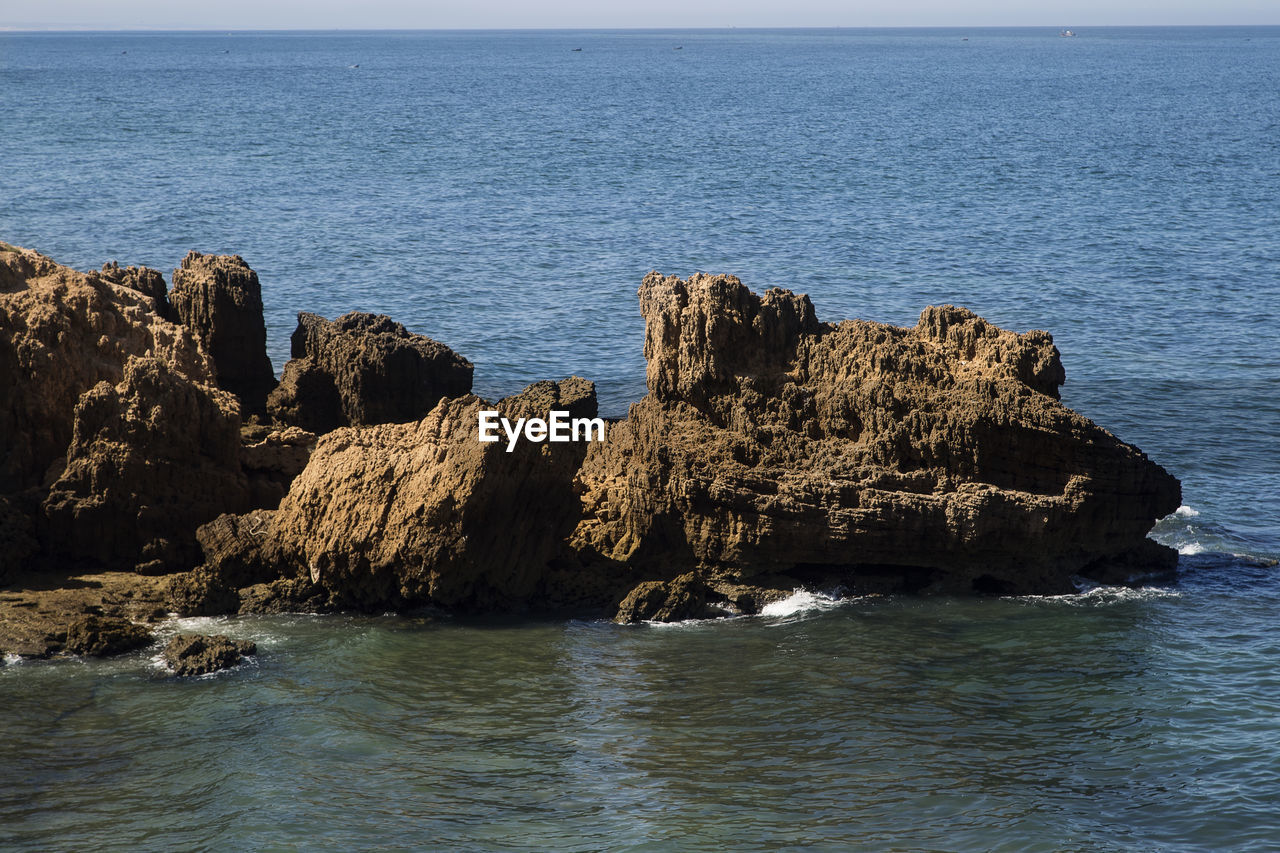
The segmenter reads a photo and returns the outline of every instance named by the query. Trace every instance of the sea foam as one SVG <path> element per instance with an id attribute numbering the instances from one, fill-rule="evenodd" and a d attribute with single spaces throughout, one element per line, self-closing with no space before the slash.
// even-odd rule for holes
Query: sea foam
<path id="1" fill-rule="evenodd" d="M 784 617 L 807 611 L 819 611 L 828 610 L 835 606 L 841 600 L 836 596 L 831 594 L 800 589 L 795 589 L 791 595 L 784 599 L 766 604 L 761 610 L 759 615 L 767 617 Z"/>

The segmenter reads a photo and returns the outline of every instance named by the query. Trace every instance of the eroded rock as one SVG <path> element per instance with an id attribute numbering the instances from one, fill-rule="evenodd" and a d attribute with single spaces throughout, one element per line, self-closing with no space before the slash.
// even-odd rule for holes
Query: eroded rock
<path id="1" fill-rule="evenodd" d="M 165 319 L 176 323 L 180 321 L 168 300 L 168 288 L 161 272 L 147 267 L 129 266 L 122 268 L 114 261 L 103 265 L 99 275 L 108 281 L 146 295 L 152 299 L 157 313 Z"/>
<path id="2" fill-rule="evenodd" d="M 141 273 L 122 275 L 120 284 L 100 273 L 79 273 L 35 252 L 0 245 L 0 413 L 0 494 L 38 486 L 58 476 L 72 433 L 74 408 L 81 395 L 101 382 L 119 383 L 129 357 L 147 355 L 166 362 L 175 372 L 195 382 L 212 382 L 212 364 L 188 330 L 166 319 L 158 312 L 154 279 Z"/>
<path id="3" fill-rule="evenodd" d="M 154 639 L 151 631 L 144 626 L 132 623 L 126 619 L 91 614 L 77 618 L 68 625 L 65 651 L 72 654 L 102 657 L 124 653 L 147 645 Z"/>
<path id="4" fill-rule="evenodd" d="M 188 380 L 156 358 L 130 358 L 120 385 L 103 382 L 82 396 L 75 409 L 75 427 L 65 469 L 44 500 L 44 538 L 48 552 L 62 559 L 87 559 L 109 568 L 133 568 L 152 574 L 186 569 L 200 562 L 194 534 L 197 526 L 227 511 L 243 512 L 250 508 L 250 491 L 240 465 L 239 416 L 237 403 L 229 393 Z"/>
<path id="5" fill-rule="evenodd" d="M 269 413 L 277 423 L 293 425 L 321 434 L 342 426 L 355 426 L 416 421 L 424 417 L 442 398 L 463 396 L 471 391 L 473 365 L 445 345 L 412 333 L 386 316 L 351 312 L 331 322 L 321 316 L 302 312 L 291 342 L 291 361 L 286 364 L 281 383 L 268 402 Z"/>
<path id="6" fill-rule="evenodd" d="M 258 506 L 276 506 L 287 491 L 294 478 L 305 468 L 317 438 L 315 434 L 296 427 L 289 427 L 282 430 L 269 431 L 262 440 L 243 446 L 240 460 L 254 492 L 253 503 Z"/>
<path id="7" fill-rule="evenodd" d="M 1139 451 L 1064 406 L 1056 398 L 1065 373 L 1049 334 L 1004 332 L 962 308 L 928 308 L 911 330 L 861 321 L 819 324 L 807 298 L 776 289 L 756 297 L 734 277 L 695 275 L 687 281 L 650 274 L 640 290 L 650 394 L 609 430 L 607 442 L 592 446 L 579 477 L 584 490 L 584 516 L 572 542 L 584 561 L 614 572 L 625 566 L 658 581 L 696 568 L 746 579 L 765 572 L 823 571 L 851 578 L 900 571 L 908 589 L 966 592 L 1045 592 L 1071 589 L 1070 577 L 1140 553 L 1147 563 L 1170 564 L 1175 553 L 1144 539 L 1154 522 L 1180 505 L 1179 482 Z"/>
<path id="8" fill-rule="evenodd" d="M 195 676 L 233 667 L 242 662 L 243 658 L 257 654 L 256 644 L 249 641 L 236 641 L 220 635 L 179 634 L 171 639 L 162 652 L 163 659 L 178 677 Z"/>
<path id="9" fill-rule="evenodd" d="M 266 413 L 266 397 L 277 384 L 266 349 L 266 335 L 260 284 L 257 275 L 240 256 L 214 256 L 191 251 L 173 272 L 173 288 L 169 298 L 183 324 L 194 333 L 213 360 L 217 386 L 236 395 L 245 415 Z"/>
<path id="10" fill-rule="evenodd" d="M 425 418 L 415 423 L 339 429 L 322 438 L 277 511 L 259 516 L 270 519 L 261 537 L 247 536 L 245 519 L 222 519 L 200 532 L 210 567 L 249 566 L 246 576 L 268 584 L 272 570 L 287 578 L 304 579 L 323 590 L 329 607 L 378 608 L 433 604 L 465 610 L 524 610 L 530 606 L 546 577 L 549 563 L 576 522 L 580 504 L 572 481 L 585 451 L 584 443 L 520 443 L 508 454 L 504 444 L 477 441 L 478 414 L 492 405 L 469 395 L 441 401 Z M 596 405 L 592 383 L 576 378 L 560 383 L 542 382 L 491 406 L 509 418 L 545 417 L 551 408 L 568 411 L 575 417 L 594 417 Z"/>
<path id="11" fill-rule="evenodd" d="M 704 579 L 694 573 L 690 572 L 668 581 L 652 581 L 640 583 L 621 602 L 613 621 L 621 623 L 635 623 L 645 621 L 672 622 L 703 618 L 708 614 L 708 596 L 710 589 Z"/>

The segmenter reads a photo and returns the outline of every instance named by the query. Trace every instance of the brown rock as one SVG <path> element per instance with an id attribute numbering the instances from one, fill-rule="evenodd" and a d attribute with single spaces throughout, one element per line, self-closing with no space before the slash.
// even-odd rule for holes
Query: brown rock
<path id="1" fill-rule="evenodd" d="M 172 638 L 162 653 L 164 660 L 177 676 L 182 677 L 200 675 L 236 666 L 244 657 L 257 654 L 256 644 L 248 641 L 234 641 L 223 635 L 186 635 L 181 634 Z"/>
<path id="2" fill-rule="evenodd" d="M 666 582 L 652 581 L 639 584 L 621 602 L 613 621 L 621 623 L 636 623 L 644 621 L 671 622 L 702 618 L 708 615 L 708 596 L 710 589 L 705 581 L 695 573 L 687 573 Z"/>
<path id="3" fill-rule="evenodd" d="M 181 322 L 168 300 L 167 286 L 162 274 L 157 270 L 145 267 L 129 266 L 123 269 L 114 261 L 103 265 L 100 274 L 103 279 L 141 293 L 151 298 L 157 314 L 174 323 Z"/>
<path id="4" fill-rule="evenodd" d="M 273 420 L 323 434 L 339 427 L 416 421 L 424 417 L 443 397 L 456 397 L 470 393 L 473 365 L 446 346 L 423 336 L 413 334 L 387 316 L 353 312 L 331 322 L 315 314 L 301 313 L 291 343 L 292 360 L 286 364 L 280 387 L 271 395 L 268 405 Z"/>
<path id="5" fill-rule="evenodd" d="M 235 399 L 226 392 L 187 380 L 155 358 L 132 358 L 126 366 L 124 379 L 116 387 L 104 382 L 85 394 L 75 408 L 75 430 L 65 470 L 44 501 L 44 538 L 48 552 L 58 557 L 91 559 L 109 568 L 140 567 L 146 574 L 187 569 L 199 562 L 194 532 L 198 525 L 228 511 L 243 511 L 249 509 L 249 484 L 240 467 L 239 416 Z"/>
<path id="6" fill-rule="evenodd" d="M 328 610 L 328 596 L 322 586 L 311 583 L 309 578 L 281 578 L 271 582 L 256 584 L 240 589 L 240 614 L 316 613 Z"/>
<path id="7" fill-rule="evenodd" d="M 527 608 L 545 578 L 549 563 L 576 522 L 579 504 L 572 480 L 585 450 L 584 443 L 519 442 L 510 454 L 503 443 L 478 442 L 478 413 L 491 405 L 471 395 L 443 401 L 418 423 L 340 429 L 322 438 L 308 464 L 274 514 L 260 550 L 259 565 L 294 567 L 287 577 L 307 578 L 324 589 L 330 606 L 382 608 L 433 604 L 469 610 L 518 610 Z M 595 415 L 594 387 L 577 378 L 561 383 L 540 382 L 492 407 L 510 418 L 545 416 L 553 406 L 586 418 Z"/>
<path id="8" fill-rule="evenodd" d="M 68 625 L 65 651 L 72 654 L 102 657 L 124 653 L 148 645 L 153 639 L 151 631 L 143 626 L 132 623 L 125 619 L 92 615 L 87 615 L 74 620 Z"/>
<path id="9" fill-rule="evenodd" d="M 241 598 L 237 588 L 215 572 L 201 566 L 188 572 L 173 575 L 167 580 L 165 588 L 165 600 L 168 607 L 180 616 L 211 616 L 235 613 L 241 608 Z"/>
<path id="10" fill-rule="evenodd" d="M 965 310 L 949 307 L 927 309 L 913 330 L 853 320 L 836 325 L 818 323 L 807 298 L 775 289 L 758 298 L 733 277 L 696 275 L 686 281 L 650 274 L 641 288 L 650 394 L 590 450 L 580 475 L 585 511 L 572 543 L 584 561 L 614 572 L 623 565 L 659 578 L 698 568 L 745 578 L 767 572 L 839 571 L 852 578 L 898 570 L 914 589 L 991 592 L 1040 592 L 1070 589 L 1070 576 L 1142 553 L 1147 561 L 1166 565 L 1175 558 L 1171 550 L 1144 543 L 1154 521 L 1179 506 L 1179 482 L 1138 452 L 1056 400 L 1064 374 L 1050 335 L 1043 332 L 1015 333 L 999 330 Z"/>
<path id="11" fill-rule="evenodd" d="M 191 329 L 211 356 L 215 367 L 216 385 L 237 395 L 245 414 L 264 414 L 267 396 L 276 385 L 274 373 L 266 351 L 266 336 L 260 285 L 256 274 L 240 256 L 204 255 L 193 251 L 188 254 L 173 274 L 173 289 L 170 298 L 184 325 Z"/>
<path id="12" fill-rule="evenodd" d="M 156 298 L 95 273 L 79 273 L 30 250 L 0 248 L 0 494 L 41 485 L 52 465 L 51 479 L 56 478 L 72 437 L 73 413 L 80 395 L 100 382 L 119 383 L 128 357 L 147 354 L 163 361 L 180 374 L 196 382 L 212 381 L 212 365 L 188 331 L 157 313 Z M 146 275 L 123 276 L 135 284 Z"/>
<path id="13" fill-rule="evenodd" d="M 86 614 L 125 620 L 130 623 L 142 621 L 153 622 L 168 612 L 161 606 L 163 582 L 131 572 L 82 573 L 42 567 L 24 572 L 0 591 L 0 654 L 12 653 L 25 657 L 46 657 L 64 651 L 68 626 Z"/>
<path id="14" fill-rule="evenodd" d="M 282 430 L 271 431 L 260 441 L 244 446 L 241 452 L 241 463 L 254 491 L 254 505 L 275 507 L 287 491 L 294 478 L 305 468 L 316 441 L 316 435 L 296 427 L 289 427 Z"/>

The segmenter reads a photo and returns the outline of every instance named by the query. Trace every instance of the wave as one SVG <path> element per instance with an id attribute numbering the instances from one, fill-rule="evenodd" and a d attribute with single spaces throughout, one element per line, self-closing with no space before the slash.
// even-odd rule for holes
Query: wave
<path id="1" fill-rule="evenodd" d="M 783 599 L 766 604 L 757 614 L 743 614 L 731 609 L 726 609 L 724 615 L 701 618 L 694 618 L 673 622 L 664 622 L 648 620 L 642 624 L 657 628 L 693 627 L 710 624 L 718 624 L 754 618 L 764 618 L 783 619 L 801 614 L 816 613 L 827 611 L 850 599 L 833 592 L 818 591 L 796 588 L 790 595 Z"/>
<path id="2" fill-rule="evenodd" d="M 784 617 L 811 611 L 824 611 L 829 610 L 838 605 L 843 599 L 832 593 L 810 591 L 802 588 L 797 588 L 787 598 L 767 604 L 763 607 L 758 615 L 764 617 Z"/>
<path id="3" fill-rule="evenodd" d="M 1079 592 L 1053 595 L 1039 595 L 1005 596 L 1006 599 L 1035 603 L 1047 602 L 1064 604 L 1072 606 L 1091 606 L 1144 601 L 1182 598 L 1182 593 L 1178 590 L 1166 587 L 1148 586 L 1138 588 L 1123 586 L 1101 585 L 1086 581 L 1080 581 Z"/>

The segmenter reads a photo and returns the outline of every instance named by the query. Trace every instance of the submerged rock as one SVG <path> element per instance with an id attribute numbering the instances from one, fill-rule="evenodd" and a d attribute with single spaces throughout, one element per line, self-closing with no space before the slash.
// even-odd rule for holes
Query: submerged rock
<path id="1" fill-rule="evenodd" d="M 241 469 L 238 406 L 230 393 L 185 379 L 156 358 L 131 358 L 119 385 L 103 382 L 85 394 L 75 408 L 75 432 L 67 453 L 67 465 L 43 502 L 46 549 L 57 557 L 93 560 L 107 568 L 134 568 L 152 574 L 189 568 L 200 561 L 194 533 L 198 525 L 228 511 L 245 511 L 251 507 L 248 481 Z"/>
<path id="2" fill-rule="evenodd" d="M 162 652 L 162 657 L 175 674 L 180 677 L 200 675 L 236 666 L 246 657 L 257 654 L 256 644 L 248 641 L 234 641 L 223 635 L 213 635 L 179 634 L 171 639 Z"/>
<path id="3" fill-rule="evenodd" d="M 191 251 L 173 273 L 172 303 L 183 324 L 193 331 L 213 360 L 217 386 L 236 395 L 245 415 L 266 413 L 266 397 L 277 384 L 266 349 L 266 335 L 260 286 L 257 275 L 240 256 L 214 256 Z"/>
<path id="4" fill-rule="evenodd" d="M 733 277 L 697 274 L 686 281 L 654 274 L 647 276 L 639 294 L 645 320 L 649 394 L 589 452 L 579 475 L 585 511 L 571 542 L 583 562 L 616 572 L 625 567 L 659 581 L 695 569 L 738 579 L 764 573 L 819 573 L 857 585 L 860 578 L 898 574 L 905 590 L 1019 593 L 1069 591 L 1073 574 L 1106 574 L 1115 563 L 1168 567 L 1177 555 L 1145 538 L 1155 521 L 1180 505 L 1179 482 L 1137 450 L 1064 406 L 1056 398 L 1065 374 L 1049 334 L 1002 331 L 966 310 L 949 306 L 926 309 L 911 330 L 856 320 L 833 325 L 818 322 L 808 298 L 777 289 L 758 297 Z"/>
<path id="5" fill-rule="evenodd" d="M 0 495 L 39 486 L 58 476 L 72 436 L 74 409 L 81 395 L 101 382 L 119 383 L 129 357 L 147 355 L 164 362 L 175 372 L 195 382 L 212 382 L 212 364 L 188 330 L 164 318 L 157 304 L 155 282 L 149 274 L 80 273 L 35 252 L 0 245 L 0 390 Z"/>
<path id="6" fill-rule="evenodd" d="M 340 427 L 416 421 L 424 417 L 442 398 L 463 396 L 471 391 L 473 365 L 446 346 L 421 335 L 413 334 L 387 316 L 351 312 L 331 322 L 320 316 L 301 312 L 291 342 L 291 361 L 286 364 L 281 383 L 267 403 L 273 420 L 282 424 L 290 424 L 321 434 Z"/>

